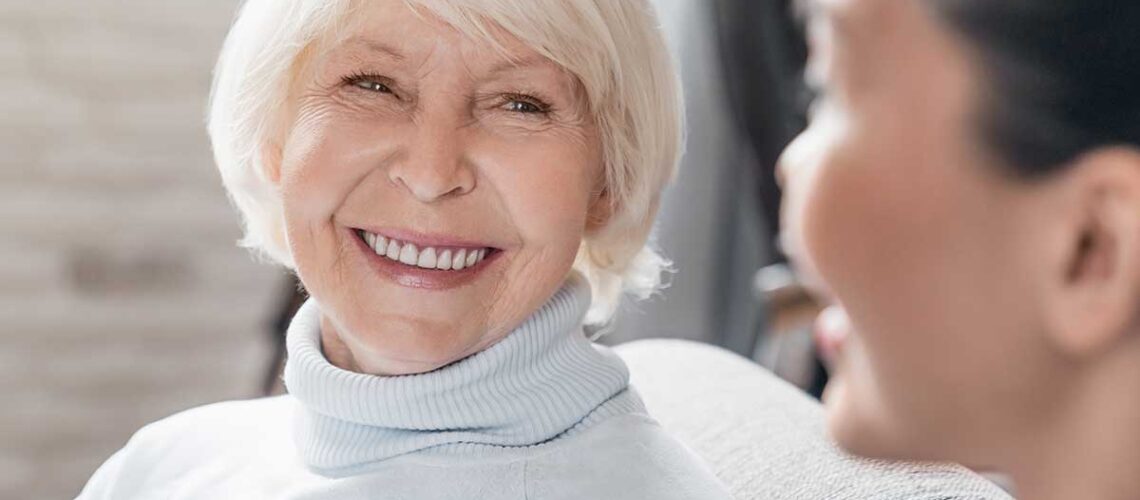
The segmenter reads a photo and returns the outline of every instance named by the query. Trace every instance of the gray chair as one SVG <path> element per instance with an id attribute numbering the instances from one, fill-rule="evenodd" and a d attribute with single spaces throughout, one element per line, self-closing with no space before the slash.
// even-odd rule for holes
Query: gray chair
<path id="1" fill-rule="evenodd" d="M 647 404 L 649 411 L 664 427 L 704 458 L 737 499 L 918 500 L 998 499 L 1008 500 L 1012 497 L 996 485 L 960 466 L 925 464 L 907 464 L 862 460 L 844 454 L 826 437 L 821 406 L 815 400 L 746 359 L 718 347 L 681 340 L 643 340 L 620 345 L 615 349 L 630 367 L 633 383 Z"/>

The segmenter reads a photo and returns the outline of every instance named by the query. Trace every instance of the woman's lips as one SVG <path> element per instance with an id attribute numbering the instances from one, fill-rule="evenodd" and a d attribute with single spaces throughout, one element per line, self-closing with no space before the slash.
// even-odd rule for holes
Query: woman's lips
<path id="1" fill-rule="evenodd" d="M 361 231 L 349 228 L 350 235 L 356 246 L 364 255 L 366 262 L 382 276 L 401 286 L 426 290 L 447 290 L 467 285 L 476 279 L 503 254 L 502 250 L 487 248 L 487 252 L 476 262 L 458 269 L 427 268 L 414 264 L 410 264 L 378 254 L 369 244 Z"/>
<path id="2" fill-rule="evenodd" d="M 814 337 L 819 354 L 827 368 L 832 369 L 839 360 L 845 344 L 852 335 L 852 329 L 849 317 L 844 309 L 840 306 L 833 305 L 828 307 L 821 312 L 814 323 Z"/>

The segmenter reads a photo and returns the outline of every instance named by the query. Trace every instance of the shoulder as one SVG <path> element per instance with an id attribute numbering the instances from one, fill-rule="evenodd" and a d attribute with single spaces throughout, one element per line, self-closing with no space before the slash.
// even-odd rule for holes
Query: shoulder
<path id="1" fill-rule="evenodd" d="M 190 459 L 197 455 L 209 457 L 216 454 L 220 448 L 230 449 L 249 442 L 276 435 L 286 430 L 294 403 L 290 396 L 221 402 L 202 406 L 183 411 L 147 425 L 138 430 L 123 449 L 136 454 Z"/>
<path id="2" fill-rule="evenodd" d="M 133 497 L 135 492 L 151 491 L 159 485 L 171 484 L 190 470 L 215 464 L 248 459 L 252 453 L 265 453 L 267 445 L 289 443 L 287 427 L 293 404 L 291 397 L 278 397 L 217 403 L 186 410 L 146 425 L 137 431 L 122 448 L 106 461 L 92 476 L 79 498 L 84 499 Z"/>
<path id="3" fill-rule="evenodd" d="M 525 475 L 531 497 L 540 499 L 585 498 L 680 500 L 730 499 L 728 492 L 711 471 L 693 452 L 671 436 L 654 419 L 642 414 L 630 414 L 615 417 L 571 438 L 555 453 L 549 453 L 528 462 Z"/>

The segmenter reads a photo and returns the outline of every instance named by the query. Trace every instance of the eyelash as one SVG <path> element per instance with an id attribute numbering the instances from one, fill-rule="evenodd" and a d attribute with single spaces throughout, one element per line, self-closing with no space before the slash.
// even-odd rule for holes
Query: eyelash
<path id="1" fill-rule="evenodd" d="M 514 104 L 523 104 L 531 107 L 532 109 L 525 111 L 517 109 L 510 109 L 509 111 L 525 114 L 548 115 L 551 111 L 551 106 L 539 98 L 524 94 L 513 93 L 509 93 L 502 96 L 503 104 L 509 105 Z"/>
<path id="2" fill-rule="evenodd" d="M 377 75 L 361 73 L 356 73 L 342 78 L 342 82 L 346 85 L 349 85 L 361 90 L 382 93 L 395 94 L 390 87 L 385 81 L 389 79 Z"/>
<path id="3" fill-rule="evenodd" d="M 518 93 L 509 93 L 501 95 L 501 105 L 507 105 L 518 104 L 530 107 L 526 109 L 518 109 L 516 105 L 507 111 L 509 111 L 526 115 L 540 115 L 545 116 L 550 114 L 552 107 L 541 99 L 530 95 Z M 387 78 L 378 75 L 357 73 L 342 78 L 342 83 L 364 91 L 396 95 L 389 84 L 384 82 Z"/>

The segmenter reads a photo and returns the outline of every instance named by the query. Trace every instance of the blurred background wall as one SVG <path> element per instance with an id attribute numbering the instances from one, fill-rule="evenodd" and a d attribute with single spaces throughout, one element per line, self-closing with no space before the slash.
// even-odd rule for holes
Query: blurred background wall
<path id="1" fill-rule="evenodd" d="M 269 347 L 264 331 L 284 278 L 274 268 L 257 264 L 233 244 L 240 232 L 214 169 L 203 126 L 212 65 L 238 2 L 230 0 L 0 0 L 0 395 L 0 499 L 73 498 L 89 475 L 141 425 L 189 406 L 257 395 Z"/>

